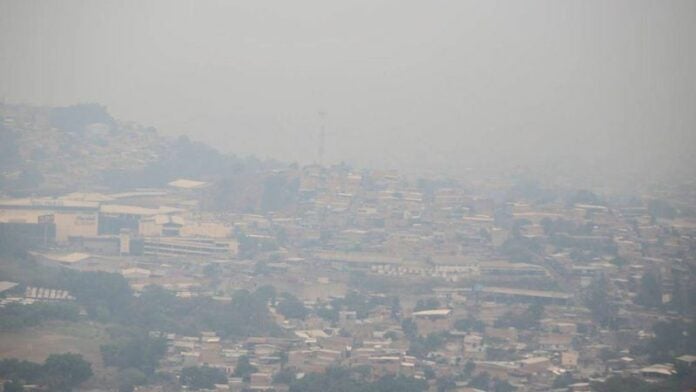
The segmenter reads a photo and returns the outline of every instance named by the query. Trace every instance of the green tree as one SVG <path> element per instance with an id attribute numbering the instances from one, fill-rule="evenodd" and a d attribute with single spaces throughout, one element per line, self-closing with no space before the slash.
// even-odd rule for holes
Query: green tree
<path id="1" fill-rule="evenodd" d="M 648 307 L 656 308 L 662 306 L 662 294 L 661 279 L 658 273 L 651 271 L 647 271 L 641 278 L 640 287 L 635 301 L 639 304 Z"/>
<path id="2" fill-rule="evenodd" d="M 75 304 L 67 303 L 35 303 L 26 305 L 15 303 L 10 303 L 0 309 L 0 331 L 5 330 L 16 330 L 37 325 L 49 320 L 61 320 L 76 321 L 79 316 L 79 308 Z"/>
<path id="3" fill-rule="evenodd" d="M 553 382 L 552 387 L 555 388 L 564 388 L 573 383 L 574 379 L 572 373 L 568 372 L 564 372 L 556 377 Z"/>
<path id="4" fill-rule="evenodd" d="M 428 298 L 426 299 L 422 299 L 418 300 L 414 310 L 416 312 L 424 310 L 436 309 L 441 307 L 441 305 L 440 301 L 435 298 Z"/>
<path id="5" fill-rule="evenodd" d="M 8 380 L 15 380 L 22 381 L 25 383 L 34 383 L 40 381 L 40 379 L 43 369 L 41 364 L 23 360 L 19 360 L 15 358 L 9 358 L 0 360 L 0 378 Z"/>
<path id="6" fill-rule="evenodd" d="M 245 381 L 249 381 L 250 375 L 258 371 L 258 368 L 251 364 L 247 356 L 241 356 L 238 360 L 237 364 L 234 371 L 234 377 L 241 377 Z"/>
<path id="7" fill-rule="evenodd" d="M 656 199 L 658 200 L 652 200 L 648 202 L 647 209 L 651 216 L 658 218 L 672 219 L 676 218 L 678 214 L 678 210 L 674 208 L 671 204 L 663 200 Z"/>
<path id="8" fill-rule="evenodd" d="M 327 321 L 335 323 L 339 320 L 339 311 L 336 309 L 332 307 L 326 306 L 320 306 L 316 311 L 317 316 L 318 316 Z"/>
<path id="9" fill-rule="evenodd" d="M 653 327 L 654 337 L 643 347 L 642 351 L 650 356 L 651 361 L 658 362 L 670 361 L 675 357 L 681 355 L 696 352 L 696 339 L 692 338 L 696 335 L 696 322 L 692 321 L 688 323 L 676 320 L 669 322 L 658 322 Z"/>
<path id="10" fill-rule="evenodd" d="M 495 325 L 503 328 L 512 327 L 525 330 L 538 328 L 540 320 L 543 316 L 544 310 L 543 304 L 535 303 L 530 305 L 526 311 L 521 313 L 517 313 L 510 311 L 503 315 L 500 319 L 496 320 Z"/>
<path id="11" fill-rule="evenodd" d="M 467 332 L 471 331 L 482 332 L 485 330 L 485 325 L 482 321 L 471 318 L 467 318 L 463 319 L 459 319 L 455 321 L 454 327 L 458 330 Z"/>
<path id="12" fill-rule="evenodd" d="M 469 376 L 470 378 L 472 374 L 475 369 L 476 365 L 474 361 L 470 360 L 468 361 L 467 361 L 464 367 L 463 372 L 464 376 L 468 378 Z"/>
<path id="13" fill-rule="evenodd" d="M 152 375 L 158 366 L 159 361 L 164 355 L 166 351 L 166 341 L 161 338 L 154 338 L 147 336 L 139 336 L 123 339 L 115 343 L 100 346 L 104 364 L 107 366 L 113 366 L 122 369 L 135 368 L 147 375 Z"/>
<path id="14" fill-rule="evenodd" d="M 307 309 L 301 301 L 292 295 L 286 293 L 276 306 L 276 308 L 284 317 L 292 319 L 304 319 L 308 313 Z"/>
<path id="15" fill-rule="evenodd" d="M 517 389 L 513 386 L 507 381 L 506 380 L 494 379 L 494 392 L 511 392 Z"/>
<path id="16" fill-rule="evenodd" d="M 297 373 L 292 369 L 288 368 L 284 368 L 274 375 L 273 379 L 273 383 L 278 384 L 290 384 L 296 379 Z"/>
<path id="17" fill-rule="evenodd" d="M 373 385 L 366 386 L 363 391 L 394 392 L 421 392 L 427 390 L 427 385 L 426 381 L 402 376 L 385 376 L 376 381 Z"/>
<path id="18" fill-rule="evenodd" d="M 274 305 L 275 305 L 277 294 L 275 287 L 268 285 L 264 285 L 255 290 L 255 295 L 262 300 L 269 302 Z"/>
<path id="19" fill-rule="evenodd" d="M 16 380 L 11 380 L 9 381 L 5 381 L 3 384 L 3 392 L 22 392 L 25 390 L 23 385 L 20 381 Z"/>
<path id="20" fill-rule="evenodd" d="M 132 392 L 137 385 L 143 385 L 146 381 L 146 376 L 143 372 L 138 369 L 132 368 L 128 368 L 120 371 L 117 378 L 119 392 Z"/>
<path id="21" fill-rule="evenodd" d="M 445 334 L 439 333 L 432 333 L 424 337 L 417 337 L 411 338 L 409 348 L 409 354 L 418 357 L 424 357 L 428 355 L 428 353 L 432 352 L 436 350 L 442 346 L 445 340 Z"/>
<path id="22" fill-rule="evenodd" d="M 490 386 L 491 382 L 490 376 L 486 371 L 475 376 L 469 381 L 468 386 L 475 388 L 484 390 L 488 390 Z"/>
<path id="23" fill-rule="evenodd" d="M 445 377 L 437 380 L 437 391 L 440 392 L 447 392 L 452 390 L 456 390 L 456 382 L 453 378 L 449 377 Z"/>
<path id="24" fill-rule="evenodd" d="M 394 298 L 393 296 L 390 306 L 390 314 L 391 318 L 395 320 L 399 320 L 401 316 L 401 311 L 402 311 L 399 297 L 395 296 Z"/>
<path id="25" fill-rule="evenodd" d="M 43 376 L 45 385 L 52 391 L 70 391 L 92 376 L 91 364 L 83 359 L 82 355 L 69 353 L 63 354 L 51 354 L 46 360 L 43 366 Z"/>
<path id="26" fill-rule="evenodd" d="M 180 380 L 182 385 L 188 386 L 189 388 L 194 390 L 203 389 L 213 389 L 216 384 L 227 384 L 227 377 L 224 371 L 205 365 L 201 367 L 187 367 L 182 370 Z"/>
<path id="27" fill-rule="evenodd" d="M 605 276 L 601 275 L 590 283 L 585 295 L 585 304 L 591 312 L 592 318 L 602 326 L 605 327 L 615 327 L 618 310 L 611 302 L 610 298 L 608 297 L 609 289 L 609 285 Z"/>
<path id="28" fill-rule="evenodd" d="M 413 339 L 414 338 L 418 335 L 417 326 L 413 320 L 409 318 L 408 319 L 404 319 L 401 324 L 402 329 L 404 333 L 409 339 Z"/>

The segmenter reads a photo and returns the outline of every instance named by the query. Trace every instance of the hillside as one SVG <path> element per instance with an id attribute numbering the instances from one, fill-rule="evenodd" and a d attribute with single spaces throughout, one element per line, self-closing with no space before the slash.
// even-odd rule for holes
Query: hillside
<path id="1" fill-rule="evenodd" d="M 12 197 L 58 194 L 77 191 L 84 192 L 118 192 L 141 188 L 160 187 L 177 178 L 193 178 L 215 184 L 206 203 L 210 209 L 230 209 L 253 210 L 259 208 L 266 179 L 284 165 L 271 161 L 260 161 L 252 157 L 244 159 L 224 154 L 205 144 L 190 141 L 187 137 L 171 138 L 160 135 L 155 129 L 114 119 L 104 107 L 94 104 L 84 104 L 60 108 L 50 108 L 19 105 L 0 104 L 0 193 Z"/>

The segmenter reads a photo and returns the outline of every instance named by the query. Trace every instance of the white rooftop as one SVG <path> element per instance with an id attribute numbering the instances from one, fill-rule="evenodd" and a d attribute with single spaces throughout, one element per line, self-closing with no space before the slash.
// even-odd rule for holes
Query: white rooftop
<path id="1" fill-rule="evenodd" d="M 0 293 L 11 289 L 17 286 L 19 284 L 18 283 L 7 281 L 0 281 Z"/>
<path id="2" fill-rule="evenodd" d="M 201 188 L 207 185 L 207 183 L 205 182 L 198 181 L 186 179 L 178 179 L 169 183 L 168 184 L 168 185 L 173 187 L 185 189 L 192 189 Z"/>
<path id="3" fill-rule="evenodd" d="M 432 309 L 430 310 L 426 310 L 415 312 L 412 314 L 414 317 L 443 316 L 448 316 L 453 311 L 450 309 Z"/>

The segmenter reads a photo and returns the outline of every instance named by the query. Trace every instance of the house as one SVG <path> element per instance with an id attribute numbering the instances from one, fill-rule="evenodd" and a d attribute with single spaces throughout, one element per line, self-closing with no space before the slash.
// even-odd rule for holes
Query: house
<path id="1" fill-rule="evenodd" d="M 273 389 L 272 380 L 272 375 L 267 373 L 254 373 L 250 375 L 250 389 L 255 390 L 269 390 Z"/>
<path id="2" fill-rule="evenodd" d="M 676 358 L 677 363 L 680 363 L 685 365 L 689 367 L 695 367 L 696 365 L 696 355 L 683 355 L 681 356 Z"/>
<path id="3" fill-rule="evenodd" d="M 528 374 L 537 373 L 547 369 L 551 364 L 549 358 L 543 357 L 531 357 L 518 361 L 520 372 Z"/>
<path id="4" fill-rule="evenodd" d="M 677 373 L 673 364 L 655 364 L 642 368 L 639 371 L 641 375 L 647 379 L 654 380 L 659 380 L 669 378 Z"/>
<path id="5" fill-rule="evenodd" d="M 415 312 L 412 315 L 414 321 L 421 336 L 426 336 L 432 333 L 443 332 L 449 331 L 452 327 L 453 323 L 452 316 L 452 309 L 432 309 L 430 310 L 426 310 Z"/>
<path id="6" fill-rule="evenodd" d="M 7 281 L 0 281 L 0 294 L 1 294 L 12 289 L 17 286 L 18 286 L 18 283 Z"/>

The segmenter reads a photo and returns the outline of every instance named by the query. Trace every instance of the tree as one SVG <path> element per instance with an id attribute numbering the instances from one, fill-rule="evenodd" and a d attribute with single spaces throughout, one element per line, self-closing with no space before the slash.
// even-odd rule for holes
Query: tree
<path id="1" fill-rule="evenodd" d="M 16 330 L 31 326 L 38 325 L 47 320 L 63 320 L 76 321 L 79 316 L 79 307 L 70 303 L 36 303 L 24 305 L 15 303 L 11 303 L 0 309 L 0 331 L 5 330 Z"/>
<path id="2" fill-rule="evenodd" d="M 502 328 L 513 327 L 520 329 L 525 329 L 525 330 L 538 328 L 540 320 L 543 316 L 544 308 L 540 303 L 535 303 L 530 305 L 526 311 L 521 313 L 517 313 L 510 311 L 503 315 L 500 319 L 496 320 L 495 325 Z"/>
<path id="3" fill-rule="evenodd" d="M 649 383 L 635 377 L 612 376 L 604 382 L 593 382 L 591 385 L 593 390 L 600 392 L 649 392 L 654 390 Z"/>
<path id="4" fill-rule="evenodd" d="M 271 304 L 275 305 L 277 295 L 275 287 L 268 285 L 264 285 L 255 290 L 255 295 L 266 302 L 270 302 Z"/>
<path id="5" fill-rule="evenodd" d="M 468 378 L 469 377 L 470 377 L 475 369 L 476 365 L 474 361 L 470 360 L 468 361 L 467 361 L 464 367 L 463 372 L 464 376 Z"/>
<path id="6" fill-rule="evenodd" d="M 299 178 L 288 179 L 285 174 L 274 174 L 274 175 L 267 177 L 264 181 L 260 207 L 264 211 L 279 211 L 285 209 L 295 202 L 299 188 Z"/>
<path id="7" fill-rule="evenodd" d="M 3 383 L 3 392 L 23 392 L 24 390 L 24 386 L 20 381 L 16 380 L 10 380 L 12 381 L 7 381 Z"/>
<path id="8" fill-rule="evenodd" d="M 215 384 L 227 384 L 227 376 L 222 370 L 205 365 L 201 367 L 187 367 L 182 370 L 180 379 L 182 384 L 194 390 L 201 389 L 210 389 L 214 388 Z"/>
<path id="9" fill-rule="evenodd" d="M 668 361 L 676 356 L 696 352 L 696 339 L 692 338 L 696 335 L 696 322 L 691 322 L 687 323 L 676 320 L 669 322 L 658 322 L 653 327 L 655 337 L 648 342 L 644 348 L 644 352 L 650 356 L 651 361 L 658 362 Z"/>
<path id="10" fill-rule="evenodd" d="M 471 318 L 464 319 L 459 319 L 455 321 L 454 327 L 458 330 L 467 332 L 471 331 L 482 332 L 485 330 L 485 325 L 482 321 Z"/>
<path id="11" fill-rule="evenodd" d="M 401 324 L 402 329 L 405 335 L 410 339 L 414 338 L 418 335 L 417 326 L 415 323 L 412 319 L 408 318 L 409 319 L 404 319 Z"/>
<path id="12" fill-rule="evenodd" d="M 553 382 L 552 386 L 554 389 L 559 388 L 564 388 L 573 383 L 574 379 L 572 373 L 568 372 L 564 372 L 556 377 Z"/>
<path id="13" fill-rule="evenodd" d="M 51 354 L 46 360 L 43 366 L 44 382 L 49 389 L 55 391 L 71 391 L 72 389 L 88 379 L 92 376 L 91 364 L 82 358 L 81 354 L 66 353 L 64 354 Z"/>
<path id="14" fill-rule="evenodd" d="M 304 319 L 308 312 L 303 303 L 298 299 L 290 294 L 283 294 L 283 299 L 279 301 L 278 305 L 276 307 L 279 313 L 281 313 L 284 317 L 294 319 Z"/>
<path id="15" fill-rule="evenodd" d="M 678 210 L 674 208 L 671 204 L 663 200 L 656 199 L 658 200 L 652 200 L 648 202 L 647 209 L 651 216 L 658 218 L 672 219 L 676 218 L 678 214 Z"/>
<path id="16" fill-rule="evenodd" d="M 604 327 L 615 327 L 618 310 L 616 308 L 610 301 L 608 296 L 609 288 L 608 282 L 605 276 L 601 274 L 601 276 L 592 281 L 586 292 L 585 299 L 585 304 L 591 312 L 592 318 Z"/>
<path id="17" fill-rule="evenodd" d="M 327 321 L 335 323 L 339 320 L 339 311 L 336 309 L 332 307 L 326 306 L 321 306 L 323 307 L 319 307 L 316 311 L 317 316 L 318 316 Z"/>
<path id="18" fill-rule="evenodd" d="M 153 374 L 157 367 L 159 361 L 166 352 L 166 341 L 161 338 L 152 338 L 148 336 L 138 336 L 124 339 L 118 342 L 106 345 L 100 347 L 105 366 L 113 366 L 121 369 L 134 368 L 139 370 L 148 375 Z"/>
<path id="19" fill-rule="evenodd" d="M 511 392 L 517 389 L 513 386 L 507 381 L 506 380 L 494 379 L 494 392 Z"/>
<path id="20" fill-rule="evenodd" d="M 292 369 L 288 368 L 284 368 L 274 375 L 273 379 L 273 383 L 276 384 L 280 383 L 281 384 L 291 384 L 295 380 L 297 376 L 296 372 Z"/>
<path id="21" fill-rule="evenodd" d="M 363 390 L 386 392 L 419 392 L 427 390 L 427 383 L 423 380 L 418 380 L 413 378 L 401 376 L 384 376 L 372 385 L 365 388 Z"/>
<path id="22" fill-rule="evenodd" d="M 529 316 L 529 325 L 533 328 L 537 328 L 540 322 L 544 315 L 544 307 L 541 303 L 535 302 L 529 306 L 527 313 Z"/>
<path id="23" fill-rule="evenodd" d="M 416 305 L 414 309 L 415 312 L 425 310 L 436 309 L 441 307 L 441 305 L 440 301 L 435 298 L 429 298 L 425 299 L 422 299 L 418 300 Z"/>
<path id="24" fill-rule="evenodd" d="M 452 390 L 456 390 L 456 382 L 453 378 L 449 377 L 445 377 L 437 380 L 437 391 L 440 392 L 447 392 Z"/>
<path id="25" fill-rule="evenodd" d="M 19 360 L 14 358 L 0 360 L 0 378 L 8 380 L 13 380 L 22 381 L 26 383 L 34 383 L 39 381 L 43 370 L 41 364 L 23 360 Z"/>
<path id="26" fill-rule="evenodd" d="M 401 306 L 399 297 L 396 296 L 392 298 L 392 299 L 390 307 L 390 314 L 391 318 L 395 320 L 399 320 L 401 316 Z"/>
<path id="27" fill-rule="evenodd" d="M 471 380 L 468 384 L 468 386 L 475 388 L 484 390 L 488 390 L 491 382 L 489 374 L 487 372 L 483 372 L 473 377 Z"/>
<path id="28" fill-rule="evenodd" d="M 258 371 L 258 368 L 251 364 L 247 356 L 241 356 L 238 360 L 237 364 L 234 371 L 234 377 L 241 377 L 244 381 L 248 382 L 250 378 L 250 375 Z"/>
<path id="29" fill-rule="evenodd" d="M 133 368 L 128 368 L 119 372 L 118 377 L 118 384 L 119 392 L 132 392 L 136 386 L 144 384 L 146 380 L 146 375 L 141 371 L 137 369 Z"/>
<path id="30" fill-rule="evenodd" d="M 655 271 L 649 271 L 644 273 L 641 279 L 640 286 L 636 300 L 638 304 L 648 307 L 656 308 L 662 306 L 662 295 L 661 278 Z"/>

